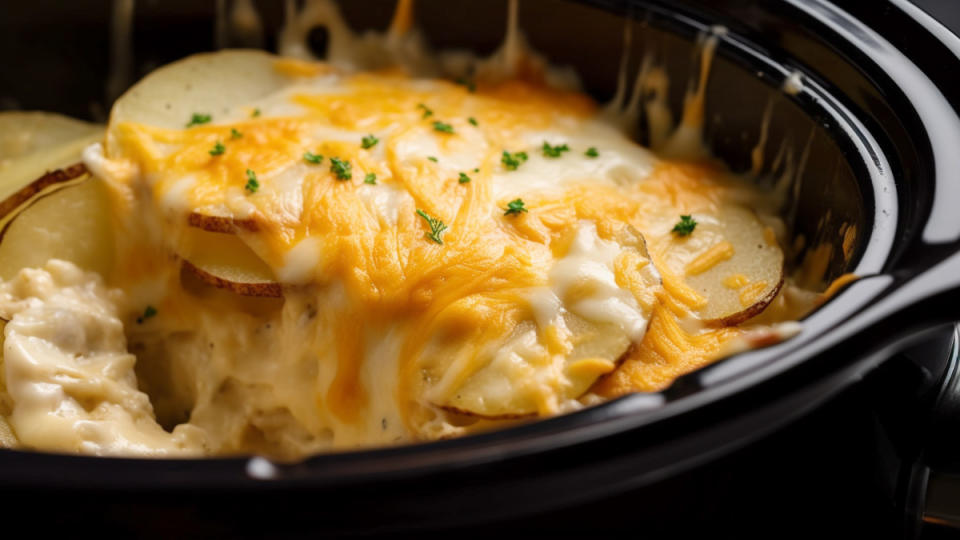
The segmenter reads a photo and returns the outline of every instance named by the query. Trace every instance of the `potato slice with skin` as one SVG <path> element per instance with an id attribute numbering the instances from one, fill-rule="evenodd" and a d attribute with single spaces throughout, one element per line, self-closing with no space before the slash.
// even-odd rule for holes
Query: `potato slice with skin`
<path id="1" fill-rule="evenodd" d="M 187 260 L 183 260 L 184 268 L 205 283 L 214 287 L 228 290 L 237 294 L 244 296 L 279 298 L 283 296 L 282 288 L 278 282 L 262 279 L 258 276 L 245 273 L 235 267 L 218 266 L 214 267 L 203 267 L 195 265 Z"/>
<path id="2" fill-rule="evenodd" d="M 534 335 L 519 336 L 502 347 L 494 357 L 489 367 L 481 370 L 469 379 L 446 404 L 437 404 L 444 409 L 461 414 L 492 420 L 517 419 L 538 416 L 536 406 L 518 392 L 515 386 L 536 383 L 536 378 L 504 376 L 505 366 L 497 366 L 498 362 L 508 365 L 520 360 L 509 350 L 513 343 L 531 339 Z M 575 334 L 584 342 L 571 352 L 564 362 L 567 378 L 570 384 L 561 397 L 565 399 L 575 399 L 585 394 L 600 377 L 613 371 L 627 357 L 632 344 L 629 339 L 612 327 L 603 325 L 593 325 L 568 313 L 567 321 L 576 329 Z M 572 367 L 584 364 L 592 364 L 584 368 Z"/>
<path id="3" fill-rule="evenodd" d="M 0 278 L 11 279 L 23 268 L 43 266 L 50 259 L 63 259 L 74 263 L 83 268 L 106 275 L 111 269 L 113 258 L 112 229 L 109 218 L 110 201 L 106 186 L 99 180 L 91 176 L 81 164 L 64 171 L 55 171 L 28 185 L 0 204 L 4 212 L 5 224 L 0 237 Z"/>
<path id="4" fill-rule="evenodd" d="M 201 214 L 196 212 L 191 212 L 188 216 L 188 225 L 205 231 L 229 234 L 235 234 L 238 229 L 245 230 L 251 232 L 257 232 L 260 228 L 259 224 L 254 219 L 240 219 L 229 217 Z"/>
<path id="5" fill-rule="evenodd" d="M 292 80 L 275 69 L 276 57 L 265 52 L 250 50 L 233 50 L 195 55 L 152 72 L 119 98 L 113 108 L 108 128 L 107 147 L 108 154 L 113 152 L 112 134 L 119 123 L 132 122 L 163 128 L 184 129 L 194 113 L 211 114 L 213 124 L 223 121 L 234 121 L 247 118 L 251 112 L 240 108 L 291 84 Z M 255 232 L 260 228 L 254 220 L 204 214 L 193 212 L 185 217 L 190 228 L 219 234 L 216 242 L 207 242 L 209 249 L 199 250 L 186 245 L 177 248 L 185 260 L 185 268 L 209 284 L 245 295 L 260 296 L 282 296 L 281 288 L 263 261 L 256 257 L 242 241 L 231 236 L 239 231 Z"/>
<path id="6" fill-rule="evenodd" d="M 660 262 L 705 300 L 705 304 L 692 310 L 703 322 L 714 326 L 729 326 L 741 323 L 762 312 L 778 293 L 783 283 L 784 256 L 774 237 L 751 210 L 733 205 L 724 205 L 716 216 L 693 215 L 698 224 L 690 235 L 683 237 L 672 236 L 657 247 Z"/>
<path id="7" fill-rule="evenodd" d="M 31 182 L 22 186 L 0 203 L 0 223 L 6 224 L 15 216 L 17 211 L 33 200 L 64 187 L 69 183 L 75 184 L 86 179 L 88 172 L 84 164 L 78 163 L 62 169 L 54 170 L 43 175 Z"/>
<path id="8" fill-rule="evenodd" d="M 238 107 L 255 101 L 288 86 L 292 80 L 274 69 L 276 57 L 263 51 L 247 50 L 228 50 L 215 53 L 197 54 L 153 71 L 121 96 L 114 105 L 108 128 L 108 153 L 112 150 L 111 135 L 119 123 L 132 122 L 163 128 L 184 129 L 194 113 L 210 114 L 215 125 L 226 115 L 235 115 L 230 120 L 236 120 L 241 112 L 248 116 L 250 111 L 237 111 Z"/>
<path id="9" fill-rule="evenodd" d="M 232 234 L 205 231 L 195 228 L 189 228 L 185 232 L 179 248 L 179 254 L 183 259 L 185 268 L 207 284 L 247 296 L 282 297 L 282 288 L 275 278 L 270 268 L 238 237 Z"/>
<path id="10" fill-rule="evenodd" d="M 507 339 L 487 349 L 475 351 L 433 349 L 427 355 L 445 355 L 453 360 L 444 365 L 441 361 L 441 379 L 431 390 L 433 404 L 449 411 L 491 419 L 521 418 L 556 412 L 567 402 L 579 398 L 602 376 L 614 370 L 635 343 L 641 341 L 653 309 L 655 294 L 661 287 L 659 274 L 649 258 L 643 237 L 635 231 L 622 231 L 617 242 L 599 239 L 594 225 L 581 224 L 569 253 L 554 264 L 547 288 L 535 291 L 531 297 L 537 322 L 527 321 L 520 324 Z M 641 289 L 628 291 L 617 284 L 614 268 L 620 260 L 634 260 Z M 463 376 L 464 369 L 473 371 Z"/>

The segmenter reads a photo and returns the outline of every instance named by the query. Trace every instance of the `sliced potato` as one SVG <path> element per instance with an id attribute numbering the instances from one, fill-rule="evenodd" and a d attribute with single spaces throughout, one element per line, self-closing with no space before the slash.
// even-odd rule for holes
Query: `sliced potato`
<path id="1" fill-rule="evenodd" d="M 605 289 L 601 283 L 610 283 L 600 276 L 597 265 L 584 266 L 571 259 L 572 267 L 582 269 L 576 274 L 570 274 L 570 267 L 561 268 L 563 258 L 554 268 L 566 273 L 573 285 L 554 298 L 559 302 L 559 319 L 544 328 L 530 321 L 522 322 L 510 337 L 484 350 L 455 350 L 463 341 L 451 343 L 450 350 L 434 350 L 427 354 L 444 355 L 452 361 L 438 364 L 443 371 L 436 372 L 439 382 L 431 391 L 437 398 L 431 402 L 446 410 L 489 419 L 506 419 L 556 413 L 569 401 L 579 398 L 602 376 L 613 371 L 626 356 L 632 346 L 641 340 L 653 309 L 655 293 L 660 287 L 660 277 L 650 260 L 642 236 L 633 231 L 620 236 L 618 260 L 633 260 L 637 271 L 633 289 Z M 609 314 L 620 310 L 631 305 L 641 319 L 638 325 L 617 323 L 618 318 Z M 589 250 L 582 255 L 587 259 L 594 255 Z M 551 286 L 557 285 L 551 271 Z M 626 253 L 633 257 L 621 259 Z"/>
<path id="2" fill-rule="evenodd" d="M 211 114 L 214 123 L 248 118 L 251 112 L 244 107 L 291 84 L 292 80 L 275 68 L 276 56 L 261 51 L 247 50 L 233 50 L 207 54 L 197 54 L 152 72 L 119 98 L 112 109 L 107 138 L 108 154 L 112 152 L 113 142 L 112 135 L 119 123 L 132 122 L 163 128 L 184 129 L 194 113 Z M 280 297 L 282 291 L 271 270 L 234 234 L 239 230 L 255 232 L 259 229 L 254 220 L 195 213 L 186 216 L 192 232 L 186 234 L 185 244 L 177 248 L 187 270 L 208 284 L 244 295 Z"/>
<path id="3" fill-rule="evenodd" d="M 28 185 L 0 204 L 4 213 L 4 224 L 0 237 L 0 278 L 11 279 L 23 268 L 40 267 L 53 258 L 70 261 L 83 268 L 105 274 L 110 270 L 113 260 L 113 246 L 109 195 L 105 185 L 79 165 L 63 171 L 55 171 Z"/>
<path id="4" fill-rule="evenodd" d="M 539 401 L 542 395 L 537 386 L 545 376 L 550 376 L 556 365 L 548 361 L 539 364 L 514 350 L 514 346 L 525 347 L 525 342 L 536 340 L 536 333 L 529 328 L 526 333 L 522 332 L 494 352 L 486 365 L 465 381 L 448 400 L 436 404 L 440 407 L 457 413 L 489 419 L 512 419 L 537 416 L 542 407 Z M 562 361 L 560 368 L 568 384 L 559 392 L 546 398 L 554 398 L 558 403 L 580 397 L 602 376 L 614 370 L 625 357 L 632 342 L 613 325 L 595 325 L 568 313 L 565 318 L 574 331 L 575 338 L 581 342 Z"/>
<path id="5" fill-rule="evenodd" d="M 62 168 L 66 170 L 80 162 L 82 151 L 89 145 L 102 139 L 104 131 L 103 126 L 80 121 L 56 114 L 36 112 L 0 112 L 0 200 L 7 199 L 27 185 L 50 172 Z"/>
<path id="6" fill-rule="evenodd" d="M 283 294 L 281 285 L 275 281 L 262 279 L 258 276 L 243 273 L 243 270 L 232 266 L 219 266 L 215 268 L 198 266 L 184 259 L 184 268 L 205 283 L 214 287 L 227 290 L 245 296 L 280 298 Z"/>
<path id="7" fill-rule="evenodd" d="M 185 233 L 179 249 L 186 269 L 208 284 L 247 296 L 282 297 L 282 289 L 268 265 L 264 262 L 238 237 L 234 235 L 189 228 Z"/>
<path id="8" fill-rule="evenodd" d="M 132 122 L 163 128 L 183 129 L 195 113 L 210 114 L 216 124 L 221 117 L 242 114 L 245 119 L 250 111 L 236 111 L 237 107 L 248 104 L 290 85 L 291 80 L 275 69 L 276 56 L 262 51 L 248 50 L 229 50 L 215 53 L 197 54 L 153 71 L 121 96 L 114 105 L 108 128 L 108 152 L 110 148 L 110 135 L 119 123 Z"/>
<path id="9" fill-rule="evenodd" d="M 51 150 L 60 146 L 103 133 L 103 126 L 78 120 L 54 113 L 27 111 L 11 111 L 0 113 L 0 172 L 14 160 L 33 155 L 49 156 Z"/>
<path id="10" fill-rule="evenodd" d="M 239 228 L 250 232 L 256 232 L 260 229 L 258 223 L 252 219 L 240 219 L 231 217 L 210 215 L 192 212 L 188 216 L 188 223 L 190 226 L 211 232 L 234 234 Z"/>
<path id="11" fill-rule="evenodd" d="M 701 304 L 693 306 L 695 314 L 702 320 L 711 325 L 728 326 L 738 324 L 760 313 L 774 298 L 783 284 L 784 256 L 772 231 L 765 227 L 751 210 L 733 205 L 724 205 L 716 216 L 694 215 L 697 225 L 693 233 L 684 237 L 673 236 L 664 244 L 658 245 L 659 262 L 701 297 Z"/>

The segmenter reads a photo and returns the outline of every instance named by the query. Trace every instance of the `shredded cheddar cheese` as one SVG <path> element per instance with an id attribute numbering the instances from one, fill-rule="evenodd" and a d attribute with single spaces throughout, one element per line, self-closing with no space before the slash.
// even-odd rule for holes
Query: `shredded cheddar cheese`
<path id="1" fill-rule="evenodd" d="M 157 88 L 167 93 L 172 72 L 152 74 L 115 107 L 104 143 L 88 149 L 84 159 L 109 191 L 116 256 L 96 301 L 110 307 L 101 324 L 123 320 L 129 341 L 143 363 L 143 391 L 156 397 L 157 418 L 181 431 L 165 433 L 142 405 L 117 417 L 143 419 L 153 437 L 178 452 L 255 452 L 294 458 L 318 451 L 449 437 L 575 410 L 594 398 L 661 389 L 678 376 L 717 360 L 737 338 L 752 334 L 747 318 L 774 306 L 762 329 L 774 328 L 788 301 L 777 295 L 784 260 L 767 210 L 742 206 L 755 189 L 708 160 L 664 160 L 633 142 L 584 94 L 543 84 L 548 73 L 530 58 L 510 76 L 491 76 L 486 65 L 467 83 L 417 77 L 393 66 L 364 72 L 336 64 L 241 51 L 185 60 L 191 75 L 236 64 L 252 86 L 216 96 L 218 114 L 188 127 L 137 100 Z M 682 127 L 692 134 L 702 125 L 708 54 L 697 87 L 686 102 Z M 396 45 L 411 28 L 411 2 L 403 1 L 385 39 Z M 696 227 L 672 235 L 678 216 L 696 216 Z M 71 274 L 71 288 L 99 278 L 53 267 Z M 823 273 L 826 255 L 813 253 L 810 273 Z M 130 327 L 146 306 L 157 306 L 148 322 Z M 1 313 L 20 308 L 0 299 Z M 53 290 L 51 300 L 70 297 Z"/>
<path id="2" fill-rule="evenodd" d="M 768 287 L 768 283 L 764 281 L 755 281 L 743 287 L 740 292 L 740 304 L 745 307 L 752 305 Z"/>
<path id="3" fill-rule="evenodd" d="M 723 241 L 710 248 L 688 264 L 686 270 L 687 275 L 699 275 L 714 267 L 719 263 L 730 259 L 734 254 L 734 247 L 729 241 Z"/>
<path id="4" fill-rule="evenodd" d="M 745 275 L 737 273 L 738 274 L 732 274 L 724 278 L 724 285 L 729 288 L 734 289 L 738 289 L 748 284 L 750 280 Z"/>

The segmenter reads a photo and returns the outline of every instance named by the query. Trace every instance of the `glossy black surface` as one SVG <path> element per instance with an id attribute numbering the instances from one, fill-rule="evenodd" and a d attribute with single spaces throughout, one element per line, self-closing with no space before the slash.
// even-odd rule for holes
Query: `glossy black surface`
<path id="1" fill-rule="evenodd" d="M 797 212 L 796 229 L 814 236 L 818 220 L 829 207 L 835 220 L 827 234 L 848 220 L 861 230 L 855 270 L 863 277 L 805 321 L 803 334 L 781 345 L 733 357 L 683 378 L 661 394 L 631 396 L 574 414 L 492 434 L 424 445 L 316 457 L 295 465 L 278 466 L 269 480 L 249 476 L 247 459 L 152 461 L 59 456 L 7 451 L 0 453 L 0 477 L 5 488 L 33 491 L 56 487 L 69 497 L 136 489 L 160 502 L 174 493 L 221 495 L 228 489 L 239 505 L 265 497 L 294 506 L 305 497 L 323 502 L 313 515 L 324 529 L 433 526 L 501 518 L 564 506 L 653 483 L 741 446 L 803 415 L 874 370 L 911 336 L 957 318 L 960 307 L 959 202 L 960 119 L 957 115 L 960 42 L 911 5 L 895 1 L 841 3 L 848 12 L 821 0 L 748 3 L 731 0 L 665 2 L 592 0 L 580 4 L 554 2 L 524 3 L 520 18 L 534 45 L 557 60 L 582 66 L 587 88 L 599 96 L 607 95 L 614 80 L 624 13 L 646 26 L 646 40 L 635 40 L 636 55 L 650 47 L 665 59 L 675 81 L 683 81 L 692 67 L 695 35 L 718 22 L 729 28 L 718 50 L 719 58 L 708 93 L 708 143 L 736 169 L 744 167 L 768 99 L 775 100 L 770 147 L 785 141 L 799 159 L 811 140 Z M 425 31 L 440 46 L 469 43 L 482 50 L 493 48 L 502 33 L 502 11 L 466 6 L 452 15 L 425 0 L 420 10 Z M 172 24 L 208 33 L 195 10 L 184 9 L 144 34 L 169 33 Z M 375 9 L 349 8 L 348 15 L 380 25 L 389 16 L 388 3 L 370 2 Z M 805 74 L 804 92 L 786 97 L 776 90 L 791 69 Z M 190 51 L 190 37 L 145 53 L 165 61 Z M 81 84 L 77 91 L 86 96 L 60 108 L 67 111 L 103 98 Z M 358 521 L 351 509 L 360 503 L 378 509 L 369 521 Z M 674 83 L 672 99 L 678 107 L 684 87 Z M 844 271 L 842 260 L 834 259 L 832 273 Z M 577 42 L 557 37 L 579 35 Z M 92 39 L 103 39 L 102 27 Z"/>

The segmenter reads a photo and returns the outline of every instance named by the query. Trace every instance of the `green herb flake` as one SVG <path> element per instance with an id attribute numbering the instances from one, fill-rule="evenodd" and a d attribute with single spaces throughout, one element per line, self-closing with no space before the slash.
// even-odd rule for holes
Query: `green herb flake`
<path id="1" fill-rule="evenodd" d="M 458 180 L 460 184 L 465 184 L 471 182 L 471 178 L 469 176 L 462 172 L 459 173 L 459 178 Z"/>
<path id="2" fill-rule="evenodd" d="M 503 152 L 501 161 L 507 170 L 515 170 L 523 163 L 527 161 L 528 155 L 524 152 L 519 152 L 511 153 L 504 150 Z"/>
<path id="3" fill-rule="evenodd" d="M 376 174 L 372 172 L 366 174 L 364 179 L 364 183 L 374 185 L 376 185 Z"/>
<path id="4" fill-rule="evenodd" d="M 380 140 L 372 134 L 370 134 L 362 138 L 362 148 L 368 149 L 376 145 Z"/>
<path id="5" fill-rule="evenodd" d="M 474 126 L 478 126 L 478 124 L 477 120 L 473 117 L 469 117 L 468 120 L 469 123 Z"/>
<path id="6" fill-rule="evenodd" d="M 208 114 L 197 113 L 193 113 L 190 121 L 186 125 L 187 128 L 197 125 L 205 124 L 211 122 L 212 116 Z"/>
<path id="7" fill-rule="evenodd" d="M 331 164 L 330 171 L 336 174 L 338 180 L 352 180 L 351 162 L 334 157 L 330 158 Z"/>
<path id="8" fill-rule="evenodd" d="M 561 157 L 562 153 L 570 150 L 567 144 L 562 144 L 554 146 L 551 145 L 546 141 L 543 142 L 542 151 L 544 156 L 554 158 Z"/>
<path id="9" fill-rule="evenodd" d="M 323 161 L 323 156 L 319 154 L 315 154 L 308 151 L 303 154 L 303 159 L 307 162 L 314 164 L 319 164 Z"/>
<path id="10" fill-rule="evenodd" d="M 234 139 L 242 138 L 243 134 L 235 128 L 231 128 L 231 138 Z"/>
<path id="11" fill-rule="evenodd" d="M 599 156 L 598 150 L 594 147 L 589 147 L 585 152 L 585 156 L 592 158 L 595 158 Z"/>
<path id="12" fill-rule="evenodd" d="M 468 91 L 472 93 L 476 91 L 476 86 L 474 82 L 464 77 L 460 77 L 456 79 L 456 83 L 462 85 L 466 87 Z"/>
<path id="13" fill-rule="evenodd" d="M 519 198 L 509 202 L 505 211 L 504 215 L 518 215 L 521 213 L 529 212 L 524 203 L 524 201 Z"/>
<path id="14" fill-rule="evenodd" d="M 261 111 L 259 108 L 255 108 L 252 113 L 251 116 L 252 117 L 258 117 L 261 115 Z"/>
<path id="15" fill-rule="evenodd" d="M 141 316 L 138 316 L 136 320 L 137 324 L 143 324 L 146 320 L 151 318 L 157 315 L 157 310 L 152 305 L 148 305 Z"/>
<path id="16" fill-rule="evenodd" d="M 427 159 L 435 163 L 439 162 L 438 161 L 438 159 L 436 157 L 432 156 L 428 156 Z"/>
<path id="17" fill-rule="evenodd" d="M 245 188 L 250 194 L 256 193 L 260 186 L 255 172 L 250 169 L 246 169 L 247 182 Z"/>
<path id="18" fill-rule="evenodd" d="M 480 171 L 480 169 L 478 168 L 474 168 L 473 171 L 475 173 L 479 173 Z"/>
<path id="19" fill-rule="evenodd" d="M 689 215 L 681 215 L 680 221 L 675 225 L 671 231 L 681 237 L 687 236 L 693 232 L 697 224 L 697 222 Z"/>
<path id="20" fill-rule="evenodd" d="M 426 237 L 435 242 L 442 245 L 443 243 L 441 236 L 443 232 L 447 230 L 447 226 L 441 221 L 431 216 L 421 209 L 417 209 L 416 214 L 423 218 L 427 223 L 430 228 L 430 232 L 426 234 Z"/>
<path id="21" fill-rule="evenodd" d="M 211 156 L 218 156 L 224 154 L 226 147 L 221 141 L 217 141 L 213 148 L 208 151 Z"/>
<path id="22" fill-rule="evenodd" d="M 450 124 L 440 121 L 433 121 L 433 128 L 437 131 L 450 134 L 454 134 L 454 128 Z"/>
<path id="23" fill-rule="evenodd" d="M 423 103 L 419 103 L 416 108 L 419 109 L 423 111 L 422 116 L 423 120 L 433 115 L 433 111 Z"/>

